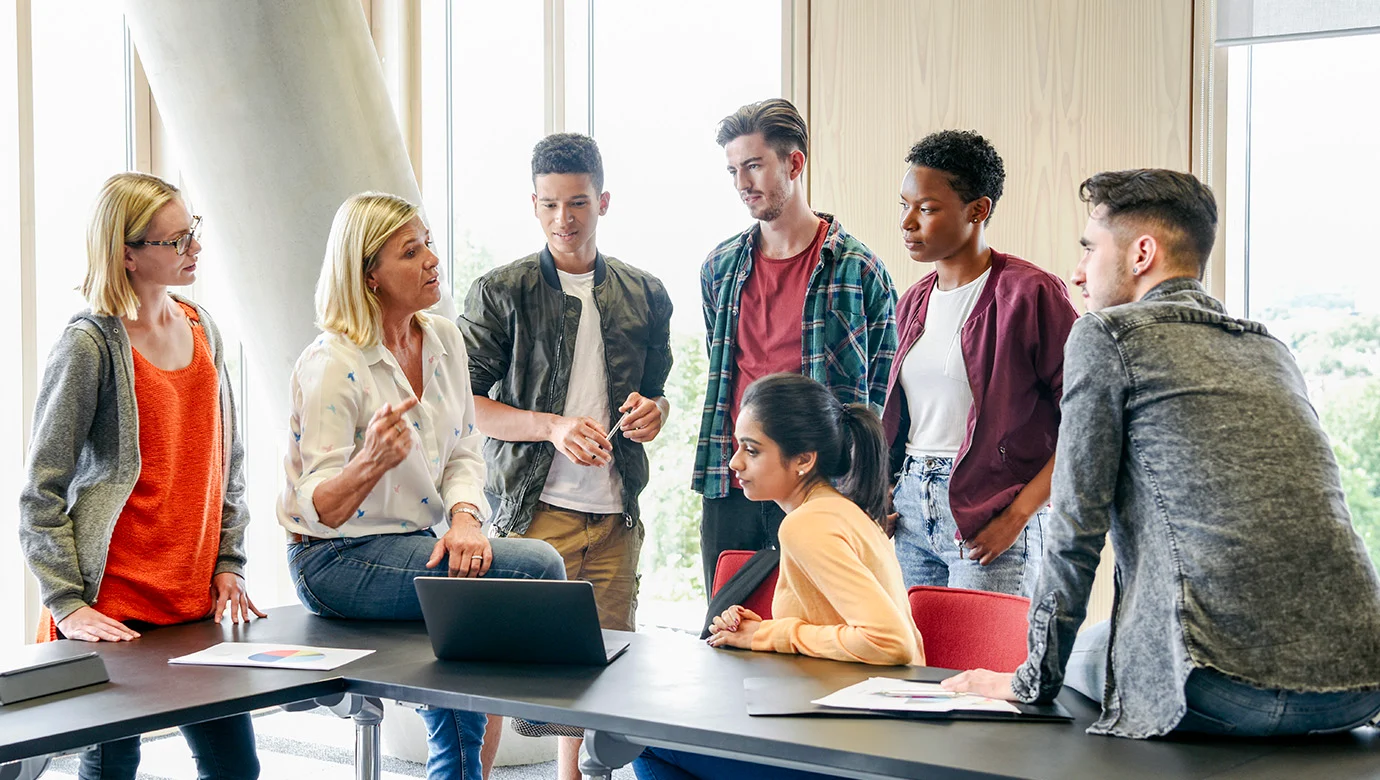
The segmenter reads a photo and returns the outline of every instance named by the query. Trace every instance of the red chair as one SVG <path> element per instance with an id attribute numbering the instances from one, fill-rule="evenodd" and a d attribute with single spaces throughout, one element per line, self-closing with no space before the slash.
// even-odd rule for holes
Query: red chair
<path id="1" fill-rule="evenodd" d="M 913 618 L 922 636 L 927 666 L 962 670 L 980 668 L 1001 672 L 1014 672 L 1027 658 L 1027 643 L 1029 599 L 1011 595 L 947 587 L 916 586 L 909 589 L 908 596 Z"/>
<path id="2" fill-rule="evenodd" d="M 726 550 L 721 552 L 717 560 L 711 597 L 754 555 L 754 551 L 734 550 Z M 751 595 L 742 605 L 764 619 L 772 618 L 771 605 L 780 570 L 774 570 L 771 574 Z"/>

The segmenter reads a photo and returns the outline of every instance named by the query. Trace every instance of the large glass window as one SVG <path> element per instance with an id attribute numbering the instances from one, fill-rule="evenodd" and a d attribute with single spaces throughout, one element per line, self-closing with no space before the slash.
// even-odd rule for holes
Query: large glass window
<path id="1" fill-rule="evenodd" d="M 726 170 L 724 153 L 714 140 L 718 121 L 744 104 L 782 95 L 782 4 L 777 0 L 713 0 L 697 3 L 693 14 L 678 6 L 651 6 L 638 0 L 594 0 L 590 128 L 601 147 L 611 199 L 609 214 L 600 222 L 600 250 L 656 274 L 668 287 L 675 307 L 671 337 L 676 364 L 665 391 L 673 407 L 667 428 L 648 449 L 653 477 L 640 502 L 648 533 L 642 550 L 641 621 L 697 629 L 703 619 L 704 591 L 699 556 L 700 497 L 689 489 L 707 377 L 707 362 L 699 274 L 704 259 L 717 244 L 752 224 Z"/>
<path id="2" fill-rule="evenodd" d="M 32 3 L 36 275 L 38 356 L 42 367 L 50 347 L 73 314 L 86 306 L 79 289 L 87 268 L 85 231 L 92 205 L 104 180 L 128 166 L 124 19 L 119 5 L 99 0 L 80 0 L 69 3 Z"/>
<path id="3" fill-rule="evenodd" d="M 74 0 L 68 3 L 32 3 L 29 29 L 15 27 L 15 4 L 5 4 L 9 23 L 3 28 L 10 66 L 0 74 L 5 80 L 4 105 L 20 107 L 21 117 L 11 110 L 3 141 L 10 160 L 20 160 L 18 127 L 32 121 L 33 207 L 33 268 L 21 270 L 25 251 L 19 237 L 27 227 L 9 221 L 29 195 L 21 190 L 21 176 L 8 176 L 4 201 L 8 268 L 12 282 L 8 287 L 6 324 L 20 369 L 3 396 L 6 413 L 2 430 L 9 445 L 0 466 L 0 490 L 11 502 L 16 501 L 24 478 L 23 430 L 29 430 L 22 389 L 37 387 L 51 347 L 72 315 L 86 306 L 79 290 L 86 268 L 85 229 L 96 194 L 105 178 L 126 168 L 129 150 L 126 108 L 126 49 L 123 18 L 119 5 L 97 0 Z M 34 634 L 33 613 L 26 613 L 25 569 L 18 543 L 17 514 L 10 511 L 0 523 L 0 591 L 8 595 L 0 601 L 0 647 L 20 643 Z M 32 57 L 31 83 L 19 83 L 26 75 L 13 69 L 16 48 Z M 32 112 L 26 111 L 21 95 L 31 88 Z"/>
<path id="4" fill-rule="evenodd" d="M 1233 49 L 1230 55 L 1228 203 L 1241 205 L 1228 211 L 1229 304 L 1235 312 L 1260 321 L 1294 350 L 1309 386 L 1310 397 L 1332 439 L 1354 523 L 1376 561 L 1380 561 L 1380 254 L 1370 230 L 1380 199 L 1373 183 L 1380 178 L 1380 104 L 1357 86 L 1380 83 L 1380 35 L 1260 44 Z"/>
<path id="5" fill-rule="evenodd" d="M 533 146 L 546 132 L 546 65 L 543 2 L 494 3 L 483 0 L 452 0 L 430 3 L 423 8 L 423 29 L 449 29 L 449 45 L 432 35 L 423 55 L 423 93 L 431 106 L 449 105 L 449 113 L 431 110 L 423 122 L 423 192 L 433 234 L 442 239 L 438 247 L 449 254 L 452 287 L 457 306 L 463 306 L 464 297 L 474 279 L 498 265 L 523 257 L 541 246 L 531 207 L 530 157 Z"/>

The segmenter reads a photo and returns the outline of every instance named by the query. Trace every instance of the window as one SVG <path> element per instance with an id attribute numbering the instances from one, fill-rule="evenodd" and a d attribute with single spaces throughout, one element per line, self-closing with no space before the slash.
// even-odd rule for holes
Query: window
<path id="1" fill-rule="evenodd" d="M 600 249 L 657 275 L 668 286 L 675 309 L 671 334 L 675 365 L 665 391 L 673 407 L 666 429 L 648 449 L 652 478 L 640 501 L 647 533 L 642 551 L 640 617 L 644 622 L 698 629 L 703 620 L 704 592 L 699 556 L 700 497 L 689 488 L 707 378 L 707 361 L 699 277 L 700 265 L 715 246 L 753 222 L 736 193 L 715 135 L 718 121 L 744 104 L 782 95 L 782 3 L 771 0 L 719 0 L 698 3 L 693 14 L 673 5 L 653 8 L 637 0 L 594 0 L 590 83 L 592 135 L 600 142 L 611 199 L 609 214 L 601 221 Z"/>
<path id="2" fill-rule="evenodd" d="M 1228 303 L 1233 312 L 1262 322 L 1294 351 L 1309 386 L 1310 397 L 1332 439 L 1354 524 L 1376 561 L 1380 561 L 1380 254 L 1371 235 L 1372 215 L 1380 210 L 1380 195 L 1371 184 L 1380 178 L 1380 106 L 1356 86 L 1380 82 L 1380 35 L 1258 44 L 1231 49 L 1229 57 L 1228 164 L 1228 203 L 1241 205 L 1227 212 Z"/>
<path id="3" fill-rule="evenodd" d="M 541 239 L 530 209 L 530 157 L 533 146 L 546 134 L 546 70 L 543 3 L 494 3 L 481 0 L 434 1 L 423 8 L 423 28 L 449 30 L 449 41 L 437 40 L 423 52 L 423 94 L 432 106 L 447 105 L 450 112 L 430 110 L 423 119 L 423 193 L 432 232 L 444 260 L 449 251 L 451 285 L 457 307 L 463 307 L 464 297 L 474 279 L 492 268 L 530 254 Z"/>
<path id="4" fill-rule="evenodd" d="M 3 429 L 10 446 L 0 464 L 0 491 L 15 502 L 24 478 L 23 431 L 29 430 L 30 412 L 22 392 L 38 385 L 51 347 L 72 315 L 86 306 L 79 290 L 86 268 L 85 228 L 100 184 L 111 174 L 126 168 L 129 157 L 126 76 L 126 46 L 123 19 L 119 6 L 97 0 L 75 0 L 69 4 L 31 3 L 28 28 L 13 26 L 15 3 L 4 4 L 8 27 L 4 29 L 9 64 L 32 59 L 31 81 L 22 70 L 5 69 L 6 87 L 0 98 L 21 110 L 6 113 L 16 118 L 7 134 L 32 122 L 32 155 L 18 166 L 32 162 L 32 190 L 27 192 L 24 176 L 3 177 L 12 184 L 0 206 L 17 217 L 21 202 L 32 204 L 32 232 L 18 220 L 5 231 L 11 282 L 5 324 L 13 339 L 22 375 L 7 388 Z M 11 511 L 0 529 L 0 593 L 27 594 L 26 571 L 18 545 L 17 513 Z M 32 636 L 35 623 L 34 599 L 10 597 L 0 600 L 0 647 L 21 643 Z M 25 151 L 19 134 L 0 138 L 11 160 L 19 161 Z M 25 95 L 32 95 L 31 110 L 25 112 Z M 21 236 L 33 240 L 31 256 Z"/>
<path id="5" fill-rule="evenodd" d="M 491 4 L 474 0 L 433 0 L 423 6 L 423 197 L 444 258 L 449 258 L 454 296 L 460 306 L 473 280 L 492 267 L 526 256 L 542 246 L 543 236 L 531 210 L 530 152 L 547 132 L 571 131 L 589 133 L 600 143 L 612 205 L 600 224 L 599 249 L 657 275 L 668 287 L 676 309 L 672 337 L 676 365 L 666 391 L 673 407 L 668 425 L 649 450 L 653 477 L 641 500 L 647 534 L 642 553 L 641 622 L 699 629 L 705 595 L 698 558 L 699 497 L 689 489 L 707 371 L 698 277 L 700 265 L 716 244 L 749 226 L 751 219 L 735 194 L 714 136 L 718 121 L 745 103 L 782 95 L 782 0 L 712 0 L 687 8 L 626 0 L 556 0 L 552 3 Z M 445 103 L 450 109 L 443 117 L 430 107 Z M 450 31 L 442 42 L 435 29 Z"/>

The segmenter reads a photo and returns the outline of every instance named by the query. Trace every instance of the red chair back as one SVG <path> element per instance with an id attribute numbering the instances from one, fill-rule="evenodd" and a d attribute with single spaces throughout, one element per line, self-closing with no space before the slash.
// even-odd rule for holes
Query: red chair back
<path id="1" fill-rule="evenodd" d="M 1007 673 L 1015 671 L 1027 658 L 1027 643 L 1029 599 L 1011 595 L 947 587 L 916 586 L 909 589 L 908 596 L 913 618 L 922 636 L 927 666 L 964 670 L 978 668 Z"/>
<path id="2" fill-rule="evenodd" d="M 711 597 L 754 555 L 754 551 L 736 550 L 726 550 L 721 552 L 717 560 Z M 771 619 L 771 605 L 780 570 L 774 570 L 742 605 L 764 619 Z"/>

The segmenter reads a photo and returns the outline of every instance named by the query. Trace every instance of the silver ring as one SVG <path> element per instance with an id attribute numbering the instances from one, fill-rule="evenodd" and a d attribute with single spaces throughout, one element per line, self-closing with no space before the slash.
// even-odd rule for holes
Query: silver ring
<path id="1" fill-rule="evenodd" d="M 474 555 L 470 557 L 472 560 L 479 559 L 477 560 L 481 560 L 485 557 L 482 555 Z"/>
<path id="2" fill-rule="evenodd" d="M 406 428 L 401 422 L 397 422 L 394 426 L 398 433 L 406 433 Z"/>

